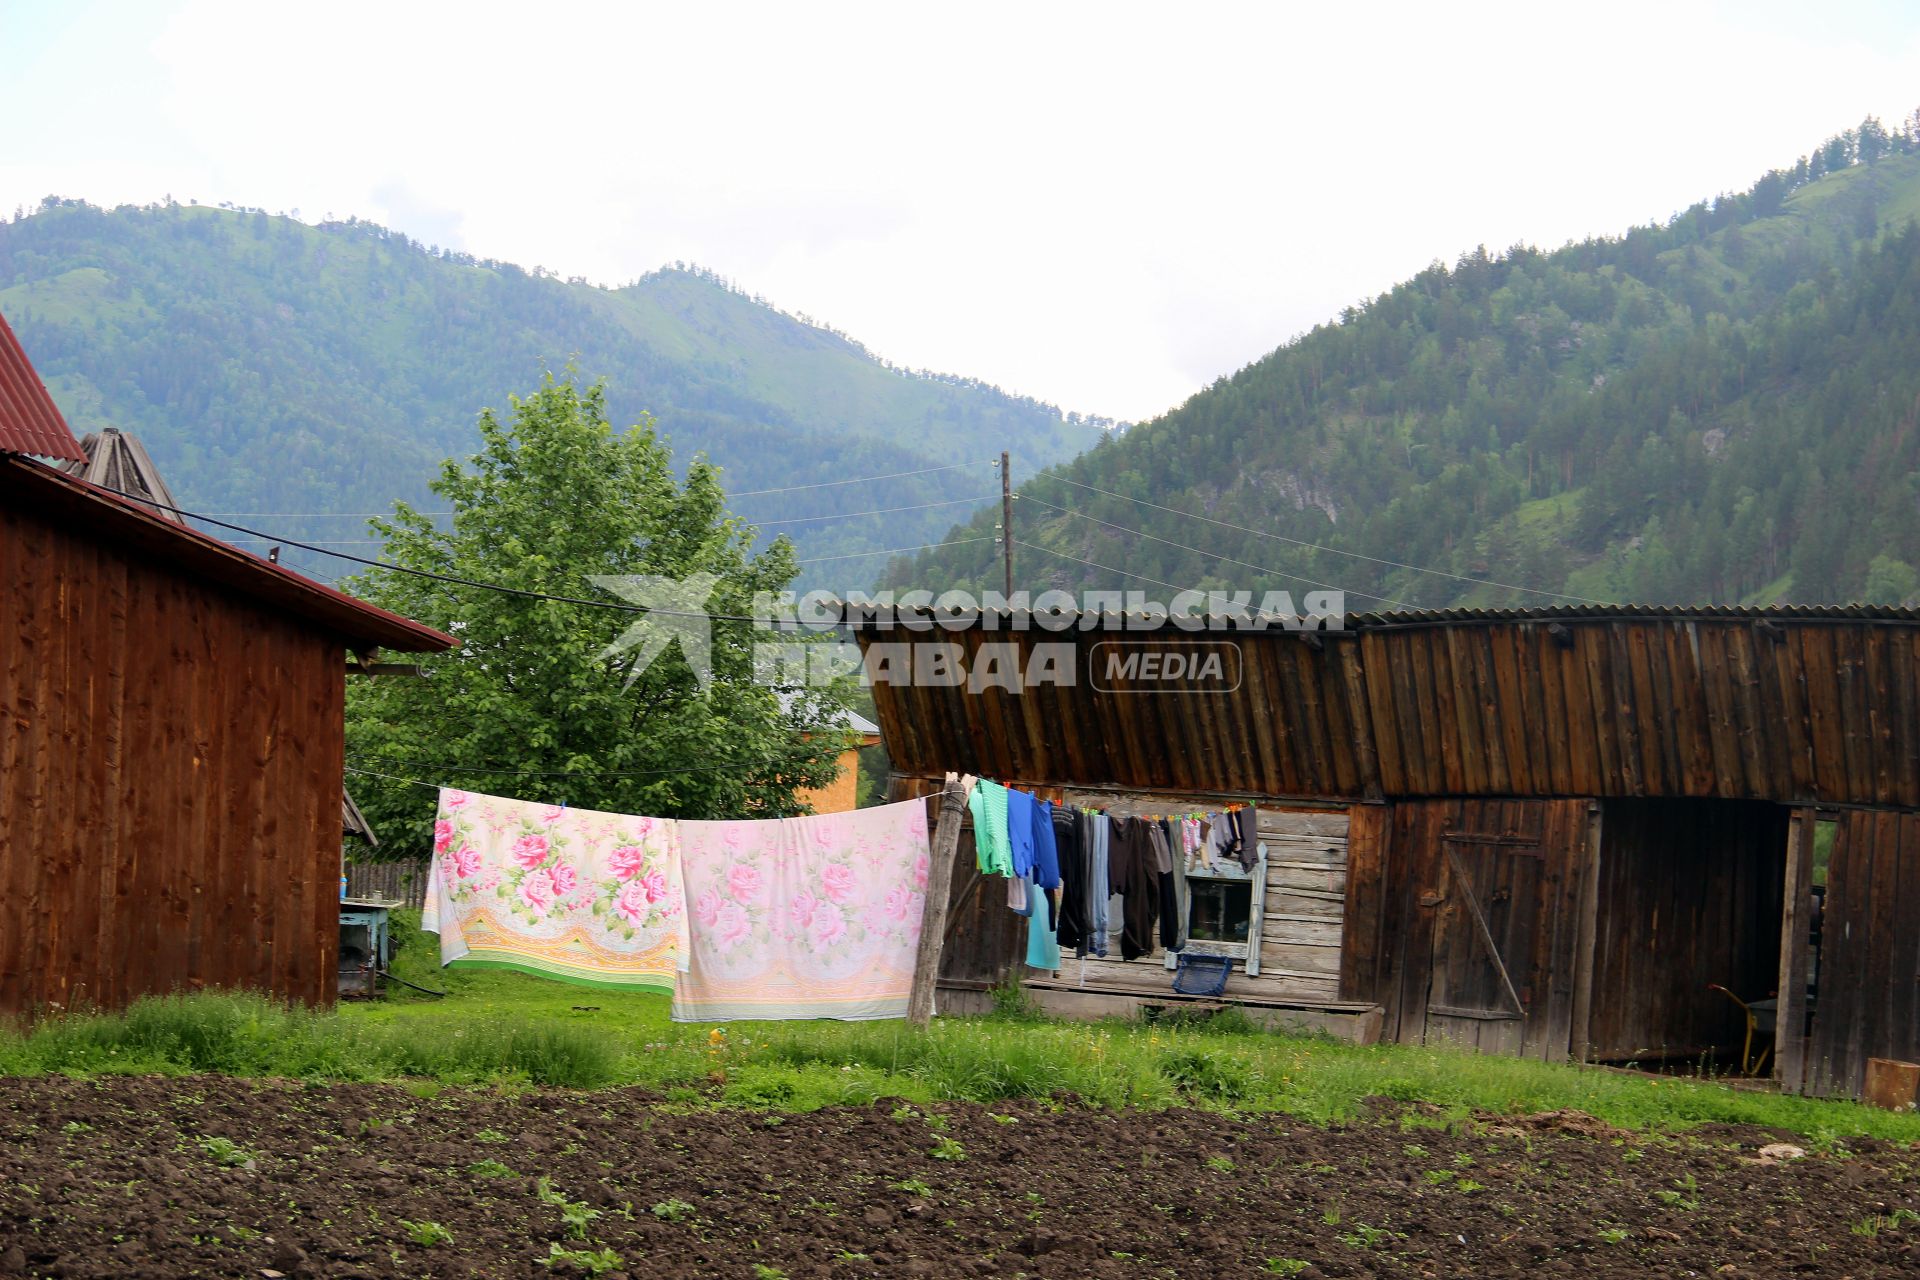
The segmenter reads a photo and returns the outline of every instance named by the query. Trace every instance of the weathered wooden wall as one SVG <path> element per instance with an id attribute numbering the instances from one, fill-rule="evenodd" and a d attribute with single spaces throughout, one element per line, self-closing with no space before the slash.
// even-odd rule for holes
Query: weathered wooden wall
<path id="1" fill-rule="evenodd" d="M 1386 1009 L 1382 1037 L 1408 1043 L 1450 1041 L 1481 1049 L 1558 1061 L 1570 1053 L 1578 980 L 1577 945 L 1580 892 L 1590 853 L 1590 819 L 1586 802 L 1435 800 L 1356 809 L 1349 834 L 1348 943 L 1340 993 L 1347 999 L 1377 1001 Z"/>
<path id="2" fill-rule="evenodd" d="M 312 1003 L 332 999 L 341 830 L 344 650 L 311 627 L 20 509 L 0 508 L 0 831 L 0 1013 L 87 1005 L 117 1007 L 145 993 L 215 986 L 252 987 Z"/>
<path id="3" fill-rule="evenodd" d="M 1788 810 L 1759 802 L 1719 803 L 1683 800 L 1607 801 L 1602 808 L 1593 996 L 1588 1035 L 1595 1060 L 1695 1058 L 1714 1048 L 1719 1069 L 1738 1069 L 1746 1020 L 1736 1004 L 1707 985 L 1716 982 L 1748 1002 L 1769 997 L 1778 983 Z"/>
<path id="4" fill-rule="evenodd" d="M 1806 1069 L 1808 1091 L 1816 1094 L 1854 1096 L 1861 1090 L 1867 1057 L 1885 1057 L 1911 1061 L 1920 1058 L 1920 834 L 1920 815 L 1857 811 L 1841 814 L 1828 870 L 1821 970 Z"/>
<path id="5" fill-rule="evenodd" d="M 1625 611 L 1591 618 L 1375 621 L 1341 633 L 1241 633 L 862 630 L 861 642 L 959 643 L 972 661 L 983 645 L 1068 643 L 1075 654 L 1075 682 L 1012 692 L 994 687 L 877 684 L 877 712 L 896 768 L 919 775 L 953 769 L 1039 784 L 1095 784 L 1155 791 L 1207 790 L 1265 798 L 1353 799 L 1442 795 L 1633 797 L 1682 796 L 1920 808 L 1920 626 L 1844 616 L 1662 615 Z M 1145 645 L 1167 652 L 1223 642 L 1240 645 L 1243 678 L 1231 692 L 1192 682 L 1094 681 L 1091 665 L 1096 644 Z"/>
<path id="6" fill-rule="evenodd" d="M 429 862 L 423 858 L 397 861 L 365 862 L 350 860 L 345 865 L 348 897 L 371 898 L 399 902 L 416 909 L 424 906 Z"/>

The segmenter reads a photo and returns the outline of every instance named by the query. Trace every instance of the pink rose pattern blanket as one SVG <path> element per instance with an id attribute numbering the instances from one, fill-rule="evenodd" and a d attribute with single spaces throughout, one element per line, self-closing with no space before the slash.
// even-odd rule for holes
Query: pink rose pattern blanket
<path id="1" fill-rule="evenodd" d="M 822 1018 L 859 1019 L 903 1017 L 907 1010 L 930 862 L 925 807 L 917 800 L 857 811 L 780 820 L 678 823 L 678 840 L 691 923 L 690 960 L 675 989 L 671 1016 L 677 1021 Z"/>
<path id="2" fill-rule="evenodd" d="M 590 985 L 670 991 L 688 953 L 688 932 L 674 822 L 533 803 L 443 788 L 435 826 L 434 849 L 423 927 L 441 934 L 442 963 L 511 968 Z"/>

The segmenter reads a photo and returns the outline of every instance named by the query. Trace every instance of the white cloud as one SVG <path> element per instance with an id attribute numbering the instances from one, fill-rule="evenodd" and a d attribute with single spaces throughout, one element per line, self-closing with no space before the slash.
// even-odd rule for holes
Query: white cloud
<path id="1" fill-rule="evenodd" d="M 1374 5 L 1334 13 L 1271 5 L 821 6 L 338 5 L 316 10 L 191 0 L 159 15 L 133 4 L 0 17 L 0 38 L 30 51 L 26 72 L 0 89 L 11 119 L 35 124 L 0 160 L 0 206 L 53 192 L 108 203 L 173 196 L 379 219 L 418 238 L 616 284 L 672 259 L 697 260 L 782 305 L 826 319 L 897 361 L 969 374 L 1086 411 L 1142 418 L 1431 261 L 1472 248 L 1612 233 L 1754 178 L 1871 111 L 1892 120 L 1920 102 L 1920 25 L 1895 7 L 1825 8 L 1816 30 L 1797 8 L 1633 4 L 1593 7 Z"/>

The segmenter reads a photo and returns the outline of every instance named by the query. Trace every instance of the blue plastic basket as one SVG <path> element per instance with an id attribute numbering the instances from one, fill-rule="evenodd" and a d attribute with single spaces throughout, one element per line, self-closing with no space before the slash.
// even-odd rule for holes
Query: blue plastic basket
<path id="1" fill-rule="evenodd" d="M 1227 957 L 1182 954 L 1178 956 L 1173 988 L 1176 993 L 1194 996 L 1215 996 L 1222 993 L 1233 968 L 1233 958 Z"/>

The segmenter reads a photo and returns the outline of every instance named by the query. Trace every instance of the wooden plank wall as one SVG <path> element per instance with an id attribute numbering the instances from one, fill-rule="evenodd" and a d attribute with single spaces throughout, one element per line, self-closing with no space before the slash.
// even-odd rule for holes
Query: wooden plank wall
<path id="1" fill-rule="evenodd" d="M 1745 1022 L 1737 1004 L 1707 985 L 1718 982 L 1746 1001 L 1765 999 L 1778 985 L 1788 809 L 1759 802 L 1717 803 L 1687 800 L 1622 800 L 1603 803 L 1594 982 L 1588 1033 L 1593 1058 L 1600 1061 L 1691 1059 L 1717 1047 L 1716 1067 L 1737 1070 Z"/>
<path id="2" fill-rule="evenodd" d="M 1024 660 L 1038 642 L 1072 645 L 1075 681 L 1025 691 L 882 683 L 875 687 L 877 710 L 895 767 L 917 775 L 953 769 L 1049 784 L 1092 784 L 1166 792 L 1203 789 L 1267 798 L 1355 800 L 1438 795 L 1638 797 L 1677 796 L 1920 808 L 1920 627 L 1849 619 L 1612 616 L 1587 619 L 1373 625 L 1303 640 L 1300 633 L 951 632 L 861 631 L 861 643 L 928 641 L 960 644 L 972 664 L 985 644 L 1013 644 Z M 1231 693 L 1092 678 L 1095 645 L 1143 645 L 1165 650 L 1219 643 L 1237 642 L 1244 657 L 1241 685 Z"/>
<path id="3" fill-rule="evenodd" d="M 1920 815 L 1852 810 L 1840 815 L 1829 865 L 1823 929 L 1823 951 L 1806 1072 L 1808 1093 L 1856 1097 L 1861 1090 L 1867 1057 L 1886 1057 L 1909 1061 L 1920 1059 L 1920 929 L 1913 923 L 1920 914 Z"/>
<path id="4" fill-rule="evenodd" d="M 0 509 L 0 885 L 0 1012 L 30 1014 L 62 1007 L 118 1007 L 143 994 L 215 986 L 256 988 L 315 1004 L 332 1000 L 336 950 L 343 754 L 344 649 L 303 625 L 18 509 Z"/>

